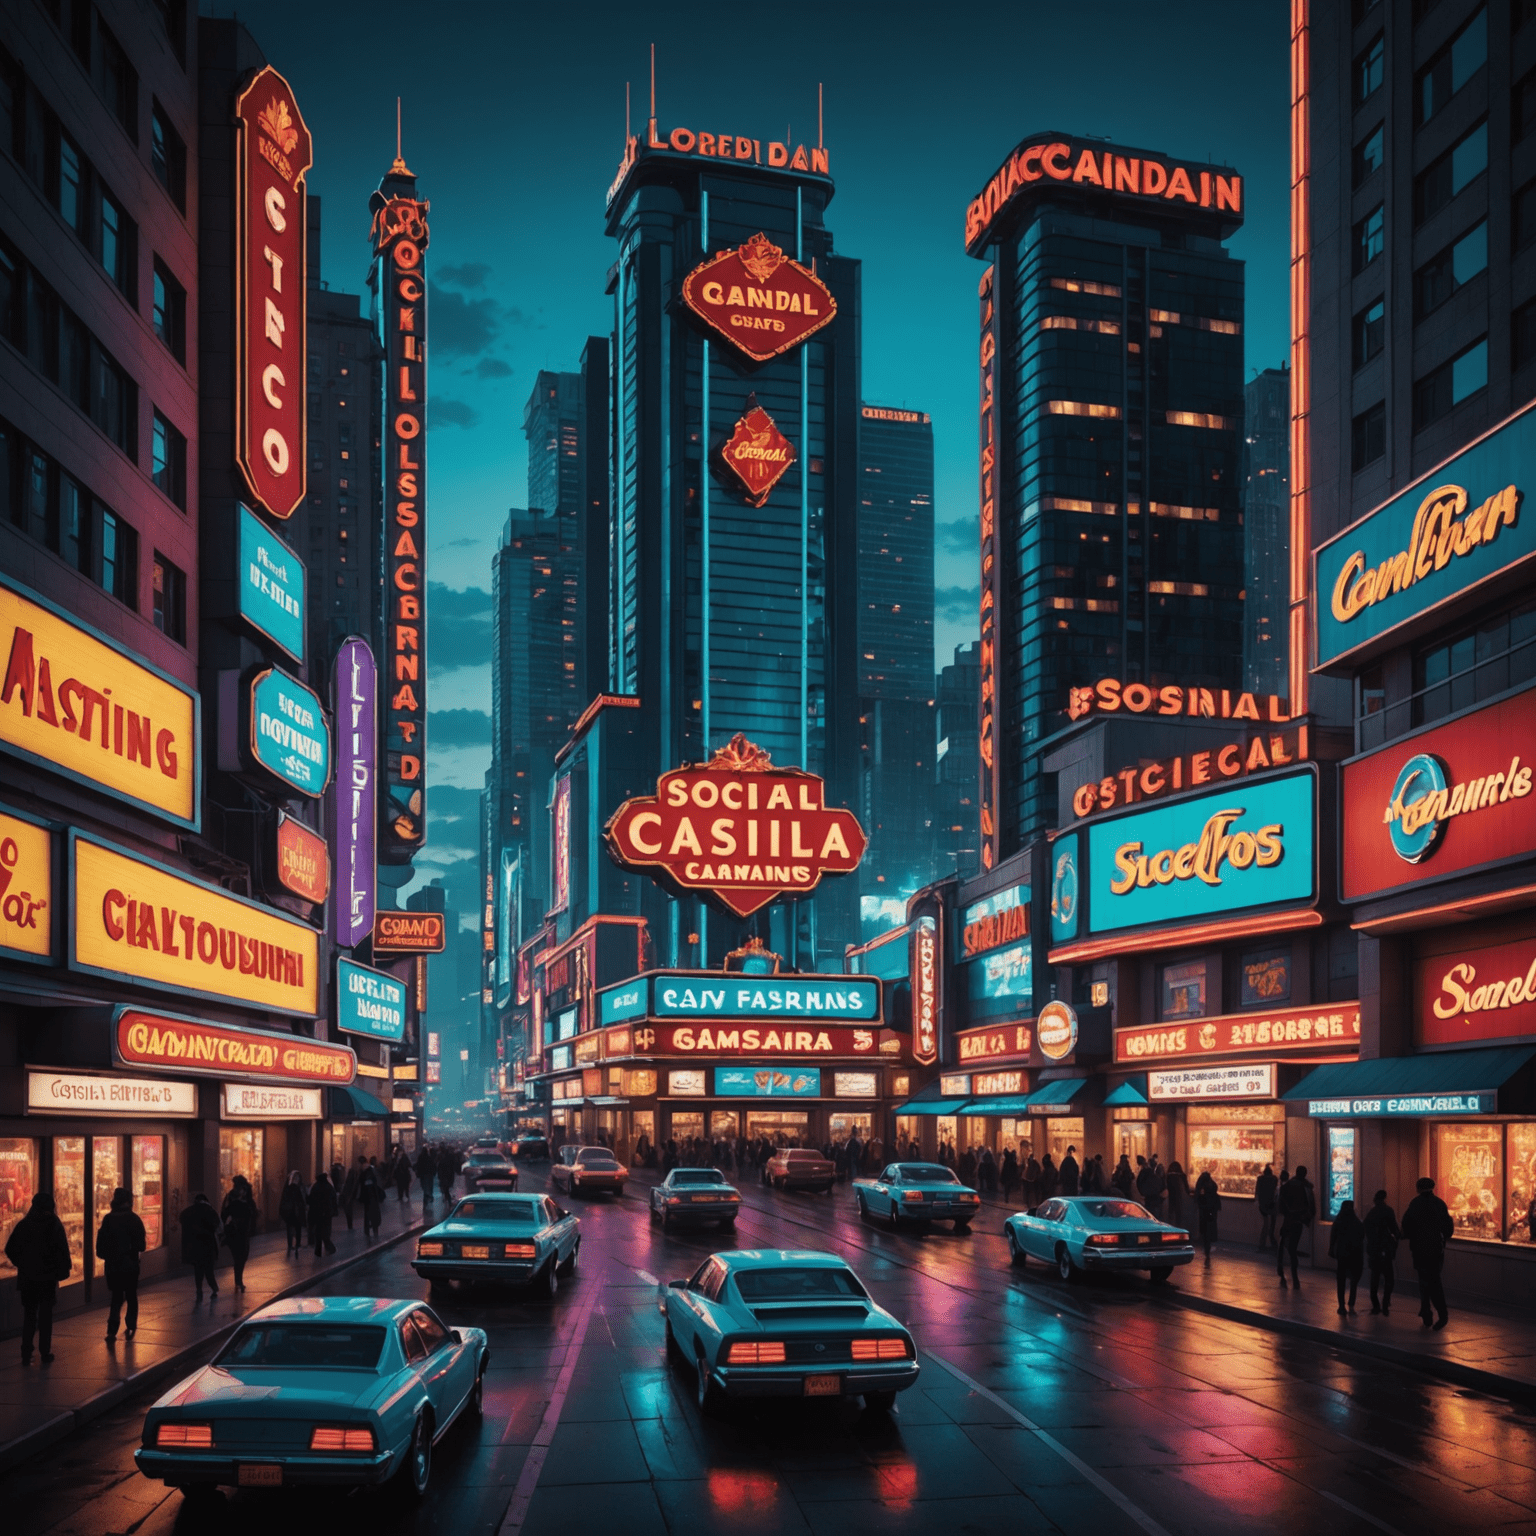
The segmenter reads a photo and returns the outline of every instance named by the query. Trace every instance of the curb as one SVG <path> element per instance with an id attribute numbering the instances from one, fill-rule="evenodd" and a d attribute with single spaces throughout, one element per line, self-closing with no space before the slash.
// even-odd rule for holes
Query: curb
<path id="1" fill-rule="evenodd" d="M 145 1387 L 176 1374 L 191 1357 L 233 1332 L 250 1314 L 245 1315 L 188 1344 L 171 1355 L 111 1385 L 0 1448 L 0 1474 L 59 1441 Z M 292 1296 L 364 1260 L 391 1249 L 426 1228 L 427 1223 L 421 1220 L 385 1241 L 310 1274 L 270 1296 L 262 1306 Z"/>

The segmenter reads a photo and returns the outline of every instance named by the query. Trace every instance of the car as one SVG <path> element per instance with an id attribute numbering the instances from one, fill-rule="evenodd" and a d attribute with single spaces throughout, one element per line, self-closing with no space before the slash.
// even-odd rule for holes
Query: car
<path id="1" fill-rule="evenodd" d="M 580 1245 L 580 1221 L 546 1195 L 476 1194 L 460 1199 L 443 1220 L 419 1236 L 412 1268 L 429 1282 L 437 1295 L 453 1280 L 520 1285 L 533 1284 L 543 1296 L 554 1298 L 562 1278 L 574 1272 Z"/>
<path id="2" fill-rule="evenodd" d="M 1029 1211 L 1011 1214 L 1003 1223 L 1011 1262 L 1022 1267 L 1032 1258 L 1056 1267 L 1063 1279 L 1072 1280 L 1091 1270 L 1148 1270 L 1153 1283 L 1165 1282 L 1175 1267 L 1193 1262 L 1194 1250 L 1188 1231 L 1158 1220 L 1139 1203 L 1119 1196 L 1052 1197 Z"/>
<path id="3" fill-rule="evenodd" d="M 449 1329 L 428 1304 L 417 1301 L 365 1297 L 303 1296 L 270 1303 L 243 1321 L 214 1359 L 167 1391 L 148 1410 L 135 1460 L 142 1474 L 191 1493 L 210 1493 L 220 1485 L 256 1488 L 391 1485 L 408 1501 L 420 1501 L 430 1481 L 433 1450 L 460 1416 L 481 1417 L 488 1336 L 478 1328 Z"/>
<path id="4" fill-rule="evenodd" d="M 886 1166 L 875 1179 L 854 1182 L 855 1203 L 860 1217 L 883 1218 L 894 1230 L 904 1221 L 953 1220 L 955 1232 L 966 1232 L 980 1209 L 980 1196 L 975 1190 L 963 1185 L 951 1168 L 937 1163 L 894 1163 Z"/>
<path id="5" fill-rule="evenodd" d="M 809 1188 L 825 1193 L 831 1190 L 835 1181 L 835 1165 L 814 1149 L 786 1148 L 777 1151 L 764 1166 L 764 1182 L 778 1189 Z"/>
<path id="6" fill-rule="evenodd" d="M 607 1147 L 593 1147 L 570 1144 L 560 1149 L 559 1160 L 552 1166 L 550 1175 L 552 1184 L 565 1189 L 573 1196 L 579 1192 L 587 1194 L 605 1190 L 621 1196 L 628 1172 Z"/>
<path id="7" fill-rule="evenodd" d="M 514 1138 L 511 1147 L 511 1155 L 516 1159 L 532 1162 L 548 1161 L 549 1155 L 549 1146 L 547 1138 L 541 1134 L 525 1133 Z"/>
<path id="8" fill-rule="evenodd" d="M 707 1220 L 719 1221 L 722 1230 L 733 1230 L 740 1207 L 741 1196 L 718 1169 L 707 1168 L 674 1168 L 650 1193 L 650 1214 L 653 1221 L 659 1220 L 664 1230 L 675 1223 Z"/>
<path id="9" fill-rule="evenodd" d="M 846 1261 L 827 1252 L 792 1250 L 732 1250 L 713 1254 L 688 1278 L 669 1281 L 660 1302 L 669 1354 L 695 1372 L 696 1395 L 701 1412 L 712 1413 L 728 1399 L 742 1397 L 863 1397 L 866 1408 L 889 1411 L 899 1393 L 917 1382 L 919 1370 L 913 1338 L 901 1322 L 874 1302 Z"/>
<path id="10" fill-rule="evenodd" d="M 505 1150 L 503 1143 L 498 1136 L 488 1133 L 477 1138 L 473 1145 L 473 1150 L 487 1150 L 499 1152 Z"/>
<path id="11" fill-rule="evenodd" d="M 477 1148 L 470 1152 L 463 1165 L 462 1174 L 470 1191 L 477 1192 L 496 1190 L 515 1191 L 518 1187 L 518 1170 L 515 1162 L 498 1150 Z"/>

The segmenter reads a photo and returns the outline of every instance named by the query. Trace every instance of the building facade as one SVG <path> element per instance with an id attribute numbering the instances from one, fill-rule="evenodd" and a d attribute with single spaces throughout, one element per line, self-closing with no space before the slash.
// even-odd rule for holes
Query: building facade
<path id="1" fill-rule="evenodd" d="M 1288 619 L 1290 595 L 1289 540 L 1290 494 L 1290 378 L 1288 368 L 1263 370 L 1244 389 L 1244 441 L 1241 472 L 1245 553 L 1243 687 L 1258 694 L 1289 695 Z"/>

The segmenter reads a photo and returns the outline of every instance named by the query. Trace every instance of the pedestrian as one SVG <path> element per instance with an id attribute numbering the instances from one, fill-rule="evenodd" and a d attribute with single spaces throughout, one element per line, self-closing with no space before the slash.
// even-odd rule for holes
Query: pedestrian
<path id="1" fill-rule="evenodd" d="M 1064 1196 L 1076 1196 L 1080 1191 L 1081 1169 L 1075 1155 L 1075 1147 L 1070 1144 L 1059 1168 L 1059 1191 Z"/>
<path id="2" fill-rule="evenodd" d="M 1131 1198 L 1136 1189 L 1135 1174 L 1131 1167 L 1128 1154 L 1122 1153 L 1110 1179 L 1111 1184 L 1124 1198 Z"/>
<path id="3" fill-rule="evenodd" d="M 105 1341 L 115 1343 L 121 1320 L 126 1322 L 125 1337 L 131 1339 L 136 1331 L 138 1315 L 137 1288 L 140 1270 L 139 1255 L 147 1249 L 147 1235 L 142 1221 L 132 1209 L 131 1195 L 125 1188 L 113 1190 L 109 1212 L 103 1218 L 96 1235 L 95 1253 L 102 1266 L 111 1301 Z"/>
<path id="4" fill-rule="evenodd" d="M 1150 1211 L 1152 1207 L 1151 1191 L 1153 1180 L 1152 1168 L 1146 1157 L 1138 1155 L 1136 1160 L 1137 1166 L 1134 1183 L 1137 1195 L 1143 1205 Z"/>
<path id="5" fill-rule="evenodd" d="M 1210 1170 L 1201 1171 L 1195 1186 L 1194 1199 L 1199 1221 L 1199 1234 L 1203 1245 L 1205 1260 L 1209 1263 L 1212 1246 L 1217 1240 L 1217 1231 L 1221 1200 L 1219 1190 Z"/>
<path id="6" fill-rule="evenodd" d="M 1366 1236 L 1364 1225 L 1356 1213 L 1353 1199 L 1346 1199 L 1341 1204 L 1332 1224 L 1329 1243 L 1329 1255 L 1336 1260 L 1337 1310 L 1340 1315 L 1355 1313 L 1356 1292 L 1364 1265 Z"/>
<path id="7" fill-rule="evenodd" d="M 1191 1193 L 1188 1178 L 1179 1162 L 1175 1160 L 1169 1164 L 1167 1173 L 1168 1219 L 1173 1226 L 1188 1228 L 1195 1209 L 1195 1198 Z"/>
<path id="8" fill-rule="evenodd" d="M 1372 1207 L 1363 1218 L 1366 1263 L 1370 1271 L 1371 1314 L 1389 1315 L 1391 1298 L 1395 1285 L 1395 1256 L 1401 1234 L 1393 1208 L 1387 1202 L 1387 1191 L 1383 1189 L 1375 1193 Z"/>
<path id="9" fill-rule="evenodd" d="M 182 1261 L 192 1265 L 198 1303 L 202 1302 L 205 1281 L 212 1299 L 218 1296 L 215 1268 L 220 1240 L 220 1219 L 204 1192 L 197 1192 L 192 1203 L 180 1214 Z"/>
<path id="10" fill-rule="evenodd" d="M 445 1203 L 450 1202 L 452 1186 L 457 1172 L 455 1154 L 452 1149 L 444 1145 L 439 1147 L 437 1158 L 437 1172 L 439 1188 Z"/>
<path id="11" fill-rule="evenodd" d="M 384 1187 L 376 1167 L 371 1163 L 359 1172 L 358 1194 L 362 1209 L 365 1241 L 370 1241 L 377 1237 L 381 1226 Z"/>
<path id="12" fill-rule="evenodd" d="M 983 1146 L 978 1159 L 977 1174 L 981 1190 L 990 1194 L 996 1194 L 998 1187 L 998 1170 L 997 1163 L 990 1147 Z"/>
<path id="13" fill-rule="evenodd" d="M 1039 1184 L 1042 1200 L 1054 1199 L 1059 1186 L 1059 1171 L 1054 1162 L 1051 1153 L 1047 1152 L 1042 1160 L 1039 1179 Z"/>
<path id="14" fill-rule="evenodd" d="M 412 1171 L 410 1160 L 403 1148 L 397 1148 L 391 1171 L 393 1184 L 397 1191 L 397 1203 L 404 1204 L 408 1202 Z"/>
<path id="15" fill-rule="evenodd" d="M 1042 1166 L 1031 1150 L 1028 1154 L 1023 1170 L 1023 1202 L 1026 1210 L 1031 1210 L 1038 1206 L 1042 1198 L 1040 1189 L 1042 1173 Z"/>
<path id="16" fill-rule="evenodd" d="M 1273 1170 L 1272 1164 L 1266 1163 L 1261 1173 L 1255 1181 L 1255 1198 L 1261 1221 L 1260 1237 L 1258 1246 L 1260 1251 L 1276 1244 L 1275 1222 L 1277 1194 L 1279 1182 Z"/>
<path id="17" fill-rule="evenodd" d="M 307 1212 L 310 1234 L 316 1256 L 321 1256 L 323 1250 L 332 1254 L 336 1251 L 332 1236 L 332 1224 L 337 1206 L 334 1186 L 325 1173 L 320 1172 L 310 1190 L 307 1202 Z"/>
<path id="18" fill-rule="evenodd" d="M 1093 1193 L 1100 1195 L 1107 1195 L 1110 1191 L 1109 1176 L 1104 1166 L 1103 1153 L 1094 1154 L 1092 1165 Z"/>
<path id="19" fill-rule="evenodd" d="M 1010 1146 L 1005 1150 L 1000 1167 L 1000 1180 L 1002 1192 L 1005 1201 L 1011 1201 L 1013 1191 L 1020 1183 L 1020 1173 L 1018 1162 L 1014 1149 Z"/>
<path id="20" fill-rule="evenodd" d="M 1419 1283 L 1421 1320 L 1425 1326 L 1441 1331 L 1449 1320 L 1442 1275 L 1446 1244 L 1454 1234 L 1454 1224 L 1444 1201 L 1434 1194 L 1435 1180 L 1423 1176 L 1416 1183 L 1417 1194 L 1405 1211 L 1401 1227 L 1402 1236 L 1407 1243 Z M 1431 1320 L 1431 1307 L 1437 1316 Z"/>
<path id="21" fill-rule="evenodd" d="M 1286 1286 L 1285 1275 L 1286 1257 L 1289 1253 L 1292 1284 L 1299 1291 L 1299 1272 L 1298 1249 L 1303 1230 L 1312 1224 L 1316 1211 L 1315 1198 L 1306 1177 L 1306 1167 L 1301 1164 L 1283 1184 L 1277 1194 L 1277 1206 L 1281 1224 L 1277 1249 L 1277 1270 L 1282 1288 Z"/>
<path id="22" fill-rule="evenodd" d="M 4 1254 L 17 1273 L 22 1312 L 21 1358 L 23 1366 L 31 1365 L 35 1338 L 44 1364 L 52 1363 L 52 1317 L 59 1284 L 73 1269 L 67 1233 L 57 1215 L 53 1195 L 41 1192 L 34 1195 L 28 1212 L 14 1226 L 5 1245 Z"/>
<path id="23" fill-rule="evenodd" d="M 292 1170 L 280 1199 L 279 1216 L 285 1225 L 287 1237 L 287 1255 L 297 1255 L 303 1245 L 306 1219 L 306 1201 L 299 1170 Z"/>
<path id="24" fill-rule="evenodd" d="M 359 1155 L 354 1166 L 347 1169 L 343 1180 L 340 1185 L 339 1203 L 346 1220 L 348 1230 L 353 1230 L 353 1215 L 359 1196 L 359 1185 L 362 1169 L 367 1166 L 366 1157 Z M 335 1174 L 337 1170 L 333 1170 L 333 1179 Z"/>
<path id="25" fill-rule="evenodd" d="M 1148 1166 L 1150 1171 L 1148 1208 L 1153 1216 L 1160 1221 L 1164 1219 L 1166 1203 L 1167 1177 L 1165 1169 L 1154 1152 L 1150 1157 Z"/>
<path id="26" fill-rule="evenodd" d="M 961 1183 L 974 1188 L 976 1183 L 976 1172 L 977 1164 L 975 1155 L 972 1149 L 968 1148 L 959 1157 L 956 1172 Z"/>
<path id="27" fill-rule="evenodd" d="M 414 1169 L 421 1187 L 424 1208 L 432 1203 L 436 1173 L 436 1163 L 429 1145 L 424 1141 L 415 1161 Z"/>
<path id="28" fill-rule="evenodd" d="M 246 1289 L 243 1279 L 244 1268 L 249 1257 L 251 1241 L 258 1214 L 251 1186 L 245 1176 L 236 1174 L 233 1180 L 231 1191 L 225 1198 L 221 1211 L 224 1240 L 230 1251 L 233 1265 L 235 1291 L 242 1292 Z"/>

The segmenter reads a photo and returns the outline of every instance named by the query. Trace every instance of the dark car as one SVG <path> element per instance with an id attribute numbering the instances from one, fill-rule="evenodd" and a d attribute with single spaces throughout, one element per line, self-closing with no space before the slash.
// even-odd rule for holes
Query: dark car
<path id="1" fill-rule="evenodd" d="M 718 1169 L 707 1168 L 675 1168 L 651 1191 L 650 1202 L 651 1218 L 666 1228 L 677 1222 L 718 1221 L 726 1232 L 734 1229 L 742 1197 Z"/>
<path id="2" fill-rule="evenodd" d="M 511 1145 L 511 1154 L 515 1160 L 530 1162 L 543 1162 L 549 1159 L 549 1145 L 546 1137 L 535 1134 L 525 1134 L 515 1137 Z"/>
<path id="3" fill-rule="evenodd" d="M 501 1191 L 515 1192 L 518 1187 L 518 1166 L 501 1152 L 477 1147 L 470 1153 L 463 1166 L 462 1174 L 466 1184 L 472 1192 Z"/>
<path id="4" fill-rule="evenodd" d="M 835 1179 L 835 1166 L 814 1149 L 789 1148 L 780 1150 L 765 1165 L 764 1180 L 779 1189 L 809 1188 L 825 1193 L 832 1189 Z"/>
<path id="5" fill-rule="evenodd" d="M 551 1182 L 571 1194 L 606 1191 L 621 1195 L 627 1178 L 627 1171 L 610 1150 L 603 1147 L 582 1147 L 568 1145 L 560 1149 L 559 1161 L 551 1168 Z"/>

